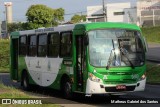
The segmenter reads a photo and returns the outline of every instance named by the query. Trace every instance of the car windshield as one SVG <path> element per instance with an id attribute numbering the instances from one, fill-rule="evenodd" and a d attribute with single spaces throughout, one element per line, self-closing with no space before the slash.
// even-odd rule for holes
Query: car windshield
<path id="1" fill-rule="evenodd" d="M 141 35 L 138 31 L 121 29 L 107 29 L 103 30 L 96 30 L 90 31 L 88 32 L 89 44 L 89 54 L 90 64 L 94 66 L 101 67 L 103 67 L 108 66 L 108 62 L 110 62 L 109 66 L 140 66 L 144 64 L 144 49 L 142 44 L 142 40 L 140 39 L 140 35 Z"/>

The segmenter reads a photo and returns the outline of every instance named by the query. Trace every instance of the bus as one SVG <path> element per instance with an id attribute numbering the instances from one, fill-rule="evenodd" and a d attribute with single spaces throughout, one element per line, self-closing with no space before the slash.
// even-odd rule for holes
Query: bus
<path id="1" fill-rule="evenodd" d="M 56 27 L 35 29 L 36 30 L 29 30 L 12 32 L 10 38 L 10 71 L 11 79 L 14 81 L 20 82 L 22 86 L 25 90 L 31 89 L 33 85 L 52 88 L 52 89 L 61 90 L 66 98 L 71 98 L 74 93 L 82 93 L 87 96 L 90 96 L 96 94 L 119 95 L 137 91 L 144 91 L 146 82 L 146 57 L 147 47 L 146 42 L 139 27 L 133 24 L 120 23 L 116 22 L 96 22 L 94 23 L 81 23 L 77 24 L 61 25 Z"/>

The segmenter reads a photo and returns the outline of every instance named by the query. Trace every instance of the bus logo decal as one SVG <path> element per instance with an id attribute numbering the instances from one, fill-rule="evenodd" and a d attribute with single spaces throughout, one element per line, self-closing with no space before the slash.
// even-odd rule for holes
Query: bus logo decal
<path id="1" fill-rule="evenodd" d="M 39 60 L 38 60 L 36 68 L 41 68 L 41 66 L 39 64 Z"/>
<path id="2" fill-rule="evenodd" d="M 29 68 L 30 66 L 30 61 L 29 59 L 28 66 Z"/>
<path id="3" fill-rule="evenodd" d="M 49 59 L 48 64 L 48 71 L 51 71 L 51 64 Z"/>

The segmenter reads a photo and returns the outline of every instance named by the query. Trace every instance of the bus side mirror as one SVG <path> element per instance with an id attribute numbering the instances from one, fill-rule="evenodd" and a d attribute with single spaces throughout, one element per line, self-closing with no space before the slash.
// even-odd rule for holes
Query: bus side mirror
<path id="1" fill-rule="evenodd" d="M 148 44 L 145 37 L 143 35 L 143 38 L 145 46 L 145 52 L 148 52 Z"/>
<path id="2" fill-rule="evenodd" d="M 88 36 L 84 36 L 84 44 L 86 47 L 89 43 L 89 41 Z"/>

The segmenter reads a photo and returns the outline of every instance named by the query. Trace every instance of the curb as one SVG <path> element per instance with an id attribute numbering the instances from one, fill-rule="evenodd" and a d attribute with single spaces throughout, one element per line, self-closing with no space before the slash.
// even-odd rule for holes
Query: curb
<path id="1" fill-rule="evenodd" d="M 160 61 L 159 60 L 147 59 L 147 61 L 151 62 L 160 63 Z"/>
<path id="2" fill-rule="evenodd" d="M 154 83 L 148 82 L 145 84 L 152 85 L 160 85 L 160 83 Z"/>

